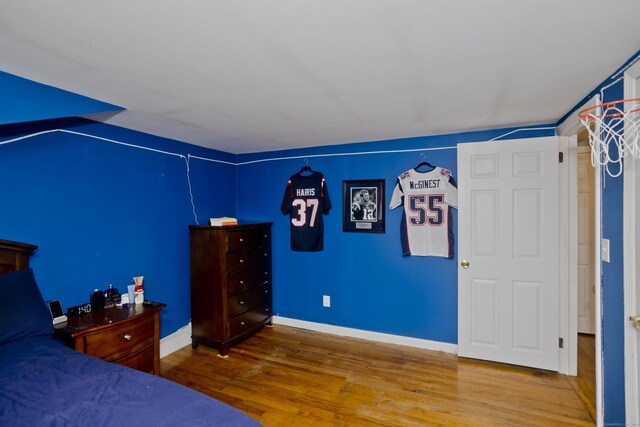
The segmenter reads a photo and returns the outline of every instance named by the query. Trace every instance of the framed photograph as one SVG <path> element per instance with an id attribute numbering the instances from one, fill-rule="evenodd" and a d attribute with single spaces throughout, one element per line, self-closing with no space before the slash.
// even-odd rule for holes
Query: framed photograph
<path id="1" fill-rule="evenodd" d="M 343 180 L 343 232 L 358 232 L 381 233 L 385 232 L 385 179 L 375 179 L 371 180 Z"/>

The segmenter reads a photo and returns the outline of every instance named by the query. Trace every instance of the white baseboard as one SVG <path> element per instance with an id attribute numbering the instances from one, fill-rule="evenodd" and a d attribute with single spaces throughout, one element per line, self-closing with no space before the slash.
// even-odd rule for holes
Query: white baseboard
<path id="1" fill-rule="evenodd" d="M 395 335 L 369 331 L 343 327 L 300 320 L 277 316 L 273 316 L 273 323 L 288 326 L 311 330 L 319 332 L 386 343 L 406 346 L 436 351 L 440 351 L 448 353 L 457 354 L 457 345 L 453 344 Z"/>
<path id="2" fill-rule="evenodd" d="M 179 329 L 175 332 L 165 337 L 160 340 L 160 358 L 164 357 L 186 346 L 191 344 L 191 322 L 189 324 Z"/>
<path id="3" fill-rule="evenodd" d="M 457 345 L 448 343 L 427 340 L 409 337 L 362 330 L 331 325 L 277 316 L 272 316 L 273 323 L 288 326 L 336 335 L 362 339 L 435 351 L 440 351 L 448 353 L 457 354 Z M 160 358 L 164 357 L 186 346 L 191 344 L 191 322 L 175 332 L 165 337 L 160 340 Z"/>

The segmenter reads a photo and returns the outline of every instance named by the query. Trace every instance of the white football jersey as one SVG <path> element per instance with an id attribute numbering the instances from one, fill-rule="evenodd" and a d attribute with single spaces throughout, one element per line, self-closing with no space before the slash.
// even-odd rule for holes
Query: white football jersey
<path id="1" fill-rule="evenodd" d="M 398 177 L 391 200 L 389 208 L 393 209 L 401 205 L 404 207 L 401 228 L 401 235 L 403 255 L 434 256 L 441 256 L 447 258 L 454 258 L 453 233 L 451 219 L 451 208 L 457 208 L 457 188 L 456 183 L 448 170 L 440 167 L 436 167 L 432 170 L 427 172 L 421 172 L 411 169 L 405 172 Z"/>

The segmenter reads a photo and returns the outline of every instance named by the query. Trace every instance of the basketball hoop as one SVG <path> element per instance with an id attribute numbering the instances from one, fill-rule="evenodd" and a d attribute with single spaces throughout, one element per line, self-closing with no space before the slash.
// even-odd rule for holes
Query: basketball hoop
<path id="1" fill-rule="evenodd" d="M 639 142 L 640 130 L 640 98 L 621 100 L 599 104 L 580 111 L 578 115 L 580 121 L 587 130 L 589 135 L 589 143 L 591 147 L 591 154 L 592 164 L 604 166 L 608 174 L 614 178 L 622 174 L 623 159 L 629 155 L 640 159 L 640 146 Z M 609 166 L 613 164 L 619 165 L 612 173 Z M 616 148 L 611 148 L 612 143 Z"/>

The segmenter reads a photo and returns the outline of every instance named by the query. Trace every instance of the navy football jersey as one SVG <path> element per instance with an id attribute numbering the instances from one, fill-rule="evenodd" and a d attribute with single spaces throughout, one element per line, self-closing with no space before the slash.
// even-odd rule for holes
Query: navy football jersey
<path id="1" fill-rule="evenodd" d="M 291 249 L 295 251 L 323 251 L 323 236 L 324 232 L 323 215 L 327 215 L 331 208 L 331 204 L 327 187 L 322 173 L 314 171 L 309 175 L 305 176 L 298 173 L 291 176 L 287 184 L 282 202 L 281 210 L 284 215 L 290 215 L 291 243 Z"/>

